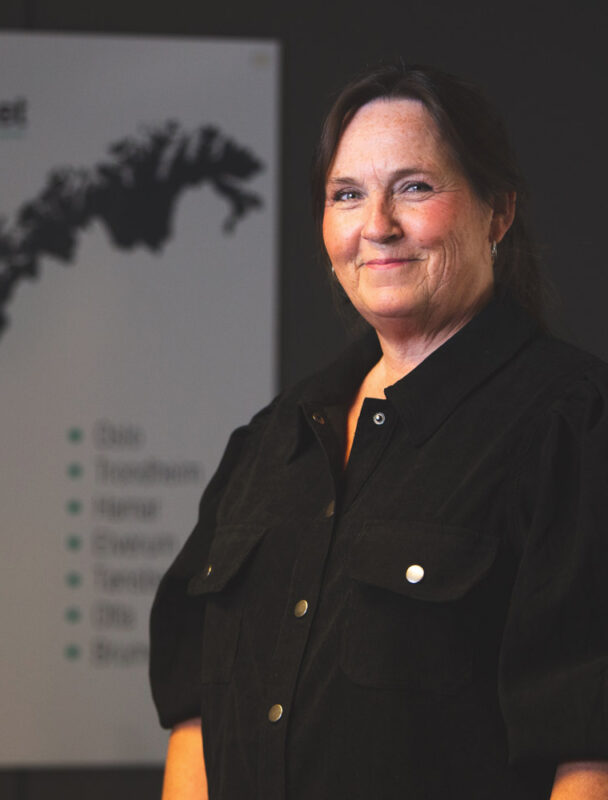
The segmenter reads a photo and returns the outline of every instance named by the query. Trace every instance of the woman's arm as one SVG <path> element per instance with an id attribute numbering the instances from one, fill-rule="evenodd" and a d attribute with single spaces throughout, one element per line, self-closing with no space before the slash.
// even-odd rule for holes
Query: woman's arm
<path id="1" fill-rule="evenodd" d="M 561 764 L 557 769 L 552 792 L 550 800 L 608 800 L 608 761 L 600 762 L 572 762 Z"/>
<path id="2" fill-rule="evenodd" d="M 201 718 L 186 721 L 175 726 L 170 734 L 164 777 L 162 800 L 208 800 L 207 782 L 203 754 L 203 747 L 201 725 Z"/>

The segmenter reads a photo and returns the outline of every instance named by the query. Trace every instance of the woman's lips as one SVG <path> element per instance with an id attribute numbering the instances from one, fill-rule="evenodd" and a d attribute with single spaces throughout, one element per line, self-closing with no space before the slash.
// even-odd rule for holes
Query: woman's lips
<path id="1" fill-rule="evenodd" d="M 380 270 L 384 270 L 398 267 L 404 264 L 417 261 L 419 259 L 413 258 L 384 258 L 380 259 L 374 259 L 363 262 L 363 265 L 371 269 Z"/>

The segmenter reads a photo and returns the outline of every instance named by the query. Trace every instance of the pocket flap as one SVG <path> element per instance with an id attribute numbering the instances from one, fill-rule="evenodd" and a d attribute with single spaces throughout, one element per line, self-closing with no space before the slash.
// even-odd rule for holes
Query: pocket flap
<path id="1" fill-rule="evenodd" d="M 430 523 L 369 520 L 352 543 L 349 568 L 350 576 L 355 580 L 425 601 L 443 602 L 461 598 L 488 572 L 495 558 L 498 542 L 495 537 L 481 536 L 475 532 L 467 529 Z"/>
<path id="2" fill-rule="evenodd" d="M 199 595 L 219 592 L 223 590 L 245 564 L 262 538 L 267 529 L 263 526 L 241 525 L 219 526 L 212 541 L 206 565 L 202 571 L 193 576 L 188 585 L 188 595 Z"/>

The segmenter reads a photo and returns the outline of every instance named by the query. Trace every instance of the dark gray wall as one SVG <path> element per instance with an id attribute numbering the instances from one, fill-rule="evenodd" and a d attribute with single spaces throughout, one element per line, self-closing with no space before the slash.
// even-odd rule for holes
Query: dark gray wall
<path id="1" fill-rule="evenodd" d="M 284 45 L 280 354 L 280 383 L 286 385 L 335 355 L 347 338 L 332 310 L 324 274 L 317 262 L 309 209 L 308 178 L 311 155 L 321 119 L 332 93 L 361 67 L 398 54 L 409 60 L 432 63 L 483 84 L 503 109 L 532 190 L 534 219 L 549 273 L 563 300 L 561 327 L 567 336 L 608 359 L 608 329 L 604 308 L 608 294 L 608 276 L 603 251 L 607 212 L 608 165 L 604 153 L 608 130 L 604 107 L 608 67 L 605 6 L 596 2 L 580 2 L 563 7 L 520 0 L 502 4 L 468 0 L 405 1 L 375 0 L 313 0 L 297 5 L 280 0 L 225 0 L 214 5 L 188 0 L 176 0 L 156 6 L 142 0 L 3 0 L 0 9 L 0 24 L 3 28 L 208 36 L 257 36 L 278 38 Z M 9 800 L 124 798 L 155 797 L 159 791 L 160 773 L 153 770 L 57 771 L 0 772 L 0 796 Z"/>

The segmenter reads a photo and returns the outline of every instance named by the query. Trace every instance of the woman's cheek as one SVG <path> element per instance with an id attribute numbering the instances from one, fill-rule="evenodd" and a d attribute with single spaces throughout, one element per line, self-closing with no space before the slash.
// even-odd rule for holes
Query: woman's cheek
<path id="1" fill-rule="evenodd" d="M 411 221 L 411 229 L 416 232 L 420 241 L 426 243 L 431 246 L 440 243 L 444 238 L 449 237 L 450 232 L 454 230 L 456 222 L 457 213 L 452 203 L 438 202 L 420 209 Z"/>
<path id="2" fill-rule="evenodd" d="M 358 250 L 357 221 L 351 216 L 346 219 L 341 219 L 330 211 L 325 214 L 323 229 L 323 236 L 326 249 L 335 268 L 344 263 L 354 259 Z"/>
<path id="3" fill-rule="evenodd" d="M 339 227 L 335 215 L 331 209 L 327 209 L 325 213 L 323 221 L 323 238 L 325 246 L 331 261 L 334 262 L 338 254 L 340 238 L 338 231 Z"/>

